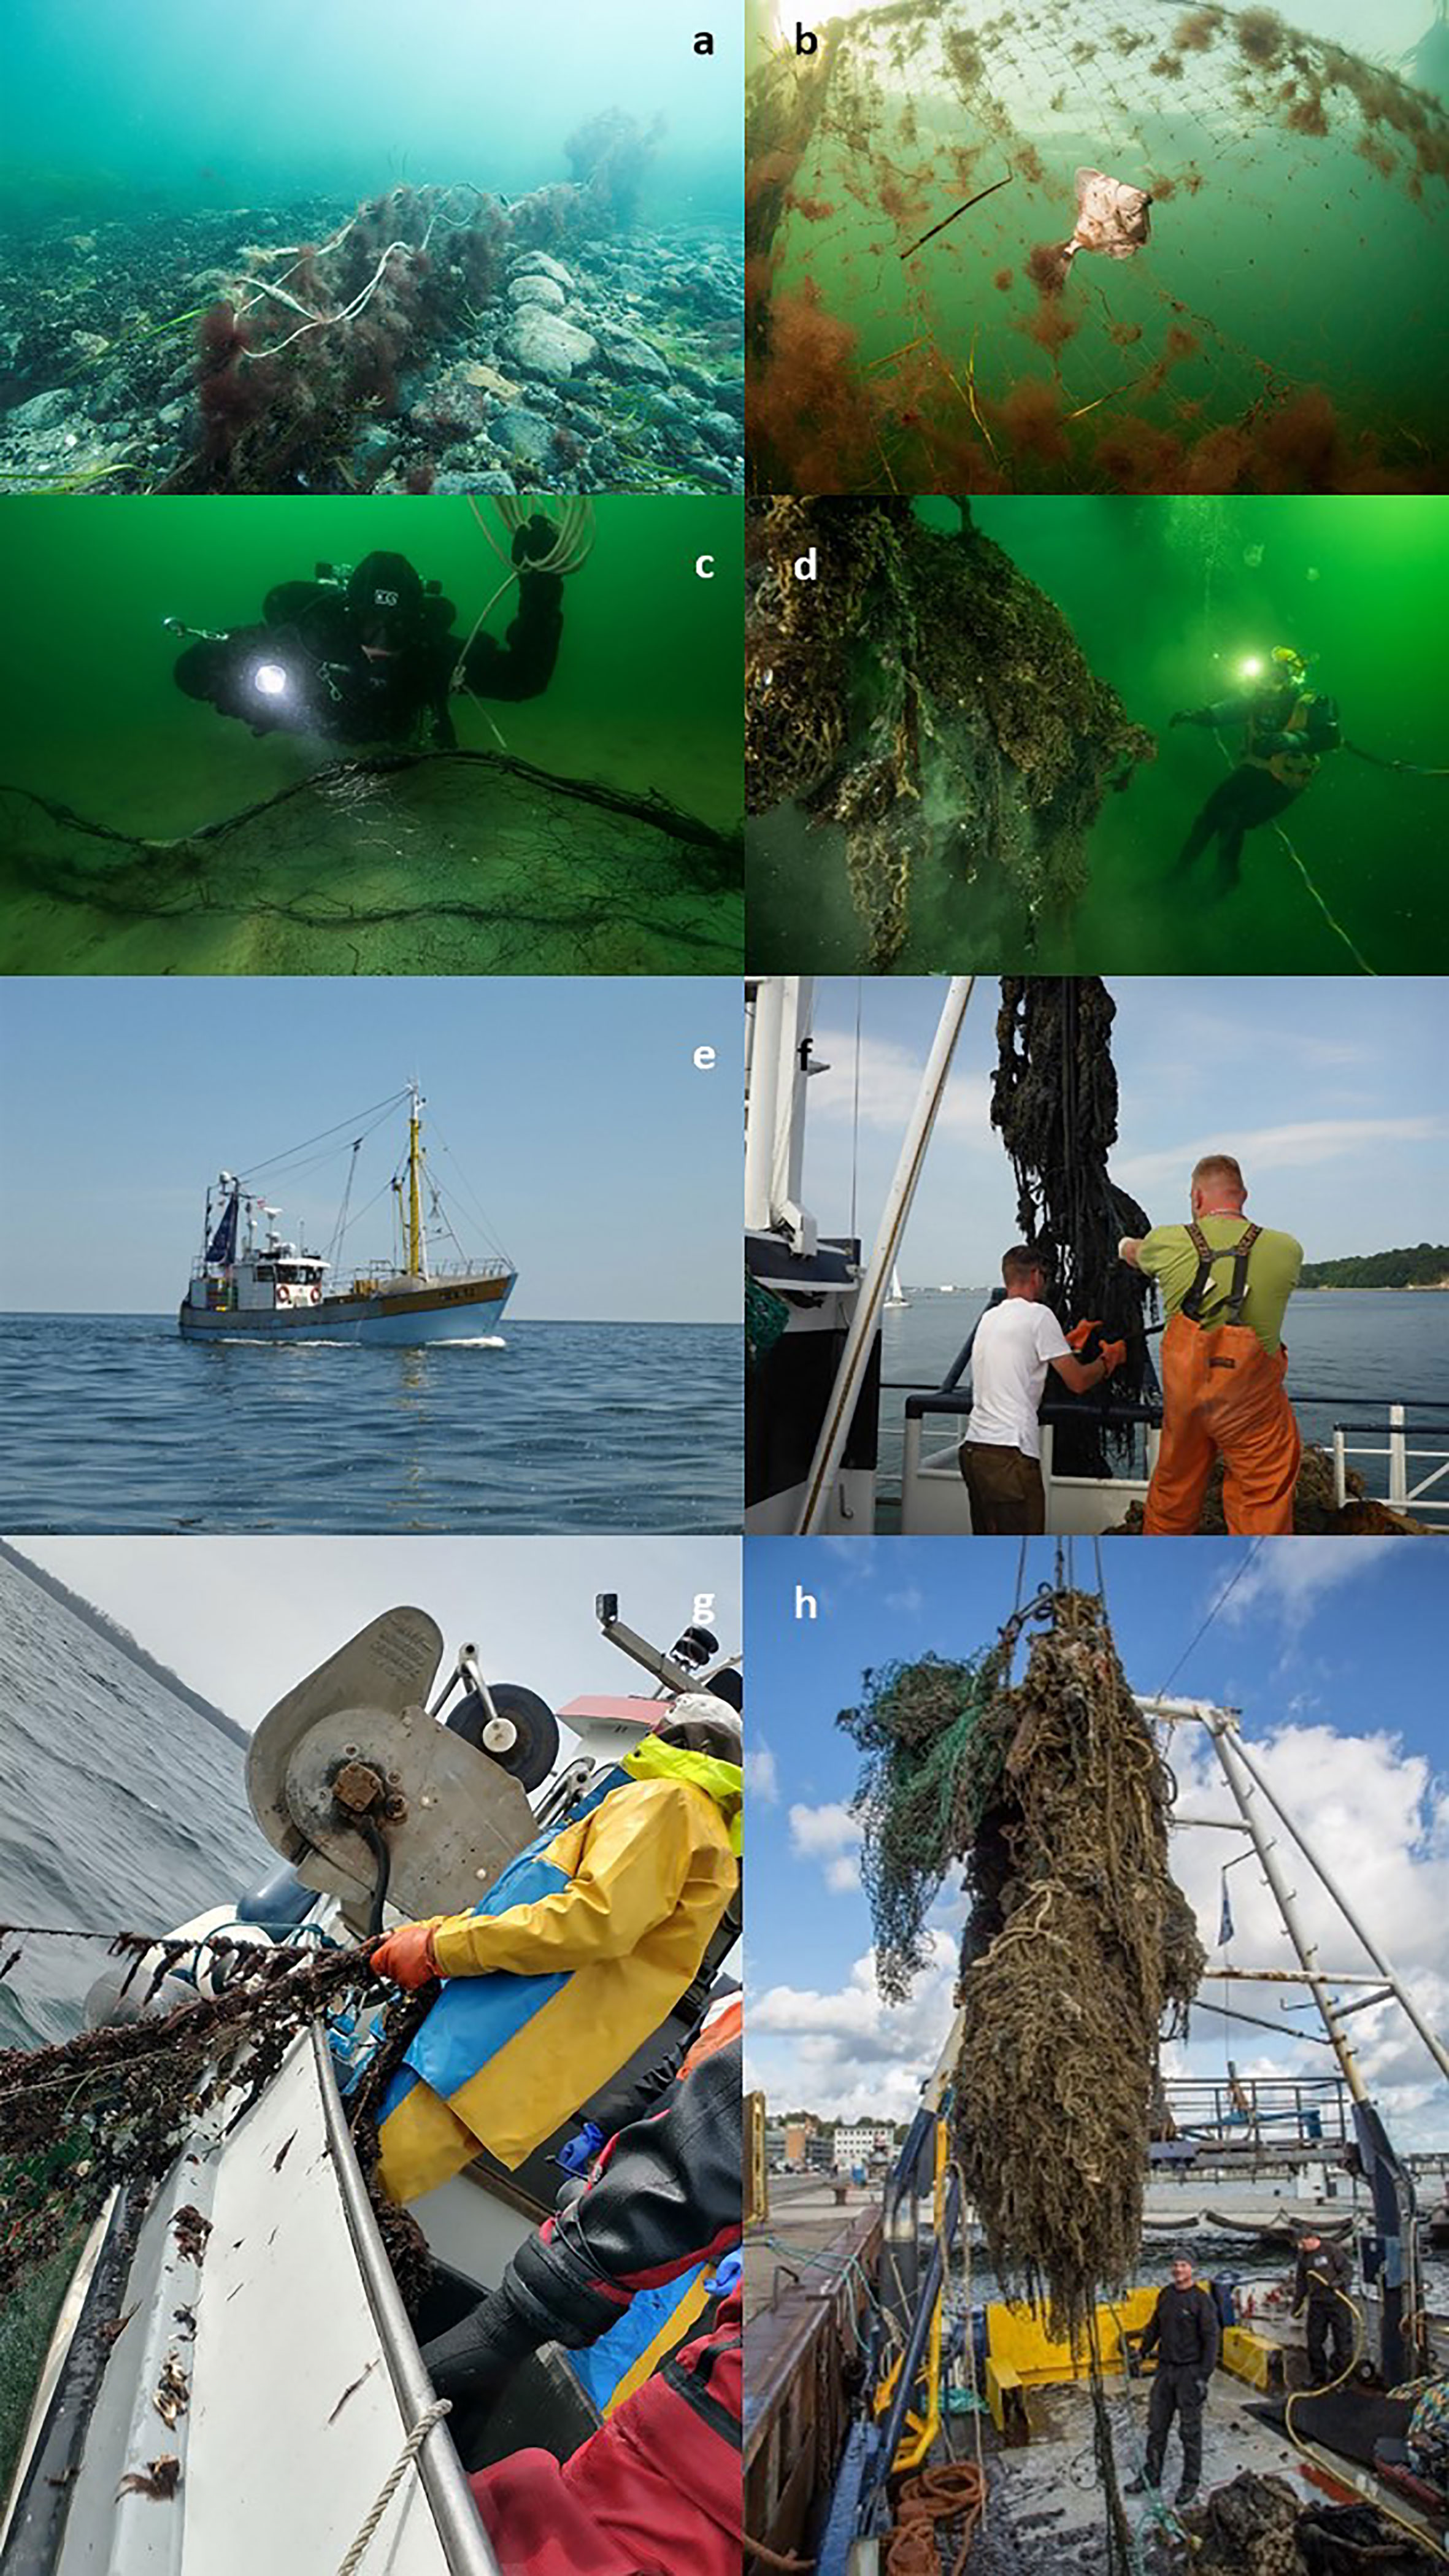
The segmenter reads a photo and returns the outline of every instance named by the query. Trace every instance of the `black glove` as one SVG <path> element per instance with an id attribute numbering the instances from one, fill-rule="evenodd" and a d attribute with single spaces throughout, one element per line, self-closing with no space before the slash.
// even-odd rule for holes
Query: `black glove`
<path id="1" fill-rule="evenodd" d="M 536 513 L 515 535 L 512 547 L 512 559 L 516 566 L 542 561 L 552 552 L 557 541 L 558 532 L 552 520 L 542 513 Z"/>
<path id="2" fill-rule="evenodd" d="M 461 2323 L 423 2347 L 423 2358 L 439 2396 L 483 2398 L 501 2386 L 542 2340 L 504 2294 L 495 2292 L 486 2297 Z"/>
<path id="3" fill-rule="evenodd" d="M 1182 711 L 1177 711 L 1172 714 L 1169 720 L 1169 730 L 1192 721 L 1189 713 Z"/>

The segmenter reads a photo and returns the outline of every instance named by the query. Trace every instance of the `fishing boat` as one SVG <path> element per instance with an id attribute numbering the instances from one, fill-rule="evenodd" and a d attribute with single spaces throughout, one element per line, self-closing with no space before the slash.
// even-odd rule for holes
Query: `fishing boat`
<path id="1" fill-rule="evenodd" d="M 427 1172 L 422 1135 L 422 1094 L 413 1084 L 392 1106 L 407 1102 L 406 1159 L 391 1183 L 399 1239 L 393 1258 L 368 1264 L 339 1279 L 333 1259 L 279 1236 L 275 1222 L 283 1211 L 248 1183 L 248 1177 L 224 1171 L 207 1193 L 202 1245 L 178 1316 L 181 1334 L 195 1339 L 313 1339 L 399 1345 L 475 1340 L 495 1332 L 517 1280 L 507 1257 L 437 1259 L 423 1203 L 427 1195 L 434 1229 L 446 1229 L 457 1248 L 440 1190 Z M 360 1137 L 352 1144 L 334 1245 L 344 1239 Z M 308 1150 L 298 1147 L 295 1155 L 272 1158 L 269 1173 Z"/>
<path id="2" fill-rule="evenodd" d="M 946 2564 L 971 2576 L 973 2532 L 984 2522 L 983 2562 L 1027 2576 L 1106 2566 L 1190 2567 L 1202 2536 L 1153 2493 L 1129 2503 L 1127 2553 L 1104 2537 L 1104 2458 L 1123 2483 L 1144 2458 L 1146 2399 L 1136 2347 L 1158 2294 L 1150 2281 L 1098 2299 L 1090 2334 L 1071 2344 L 1051 2335 L 1041 2303 L 981 2296 L 972 2279 L 979 2233 L 954 2160 L 955 2083 L 964 2016 L 959 2006 L 883 2191 L 839 2194 L 825 2175 L 766 2176 L 764 2096 L 749 2097 L 746 2269 L 745 2576 L 766 2576 L 783 2556 L 810 2561 L 821 2576 L 867 2576 L 919 2511 Z M 1352 2015 L 1390 2001 L 1440 2077 L 1449 2075 L 1449 2050 L 1300 1826 L 1270 1788 L 1235 1709 L 1138 1696 L 1142 1715 L 1171 1729 L 1207 1731 L 1229 1813 L 1172 1819 L 1182 1830 L 1240 1834 L 1270 1889 L 1295 1968 L 1253 1964 L 1227 1973 L 1227 2004 L 1194 2005 L 1240 2022 L 1231 1980 L 1293 1984 L 1313 1999 L 1338 2078 L 1192 2081 L 1177 2099 L 1211 2155 L 1235 2120 L 1266 2135 L 1283 2122 L 1285 2159 L 1316 2151 L 1334 2163 L 1323 2192 L 1302 2206 L 1299 2227 L 1347 2238 L 1353 2256 L 1354 2370 L 1328 2390 L 1309 2388 L 1305 2331 L 1282 2284 L 1240 2282 L 1232 2244 L 1196 2264 L 1223 2328 L 1204 2421 L 1204 2499 L 1247 2474 L 1273 2480 L 1298 2509 L 1369 2504 L 1438 2562 L 1449 2564 L 1449 2495 L 1406 2466 L 1402 2436 L 1411 2401 L 1379 2394 L 1449 2362 L 1449 2317 L 1427 2305 L 1421 2257 L 1431 2230 L 1418 2206 L 1411 2159 L 1395 2150 L 1369 2088 Z M 1369 1973 L 1331 1971 L 1308 1932 L 1298 1894 L 1306 1870 L 1366 1959 Z M 1369 2564 L 1371 2552 L 1316 2565 Z M 1333 2116 L 1337 2101 L 1348 2104 L 1342 2139 Z M 1237 2229 L 1218 2211 L 1216 2235 Z"/>
<path id="3" fill-rule="evenodd" d="M 813 978 L 765 977 L 747 982 L 745 1250 L 749 1360 L 746 1429 L 746 1531 L 759 1534 L 864 1535 L 891 1529 L 909 1535 L 967 1535 L 972 1521 L 958 1451 L 972 1404 L 970 1353 L 984 1302 L 940 1383 L 883 1383 L 881 1317 L 976 978 L 948 979 L 937 1028 L 873 1240 L 826 1232 L 808 1205 L 804 1179 L 806 1105 L 813 1062 Z M 1449 1529 L 1449 1404 L 1406 1392 L 1402 1400 L 1315 1393 L 1289 1371 L 1288 1392 L 1298 1409 L 1325 1413 L 1333 1508 L 1343 1511 L 1362 1481 L 1366 1525 L 1393 1529 L 1387 1513 L 1414 1516 L 1409 1525 Z M 1144 1503 L 1160 1445 L 1162 1404 L 1151 1369 L 1140 1399 L 1072 1398 L 1052 1382 L 1040 1414 L 1047 1529 L 1054 1536 L 1098 1535 L 1123 1526 L 1132 1507 Z M 1080 1437 L 1084 1422 L 1113 1459 L 1110 1472 L 1085 1473 L 1065 1452 L 1064 1432 Z M 901 1395 L 899 1481 L 882 1469 L 885 1392 Z M 943 1283 L 937 1297 L 963 1293 Z"/>
<path id="4" fill-rule="evenodd" d="M 549 2346 L 519 2368 L 498 2404 L 439 2407 L 421 2346 L 466 2315 L 556 2203 L 567 2124 L 511 2171 L 486 2156 L 410 2205 L 430 2261 L 430 2284 L 405 2304 L 353 2139 L 347 2097 L 375 2037 L 362 2011 L 308 2022 L 251 2100 L 242 2064 L 234 2091 L 197 2123 L 153 2196 L 125 2182 L 107 2197 L 61 2290 L 0 2521 L 2 2576 L 257 2576 L 383 2576 L 498 2576 L 498 2564 L 467 2486 L 467 2474 L 522 2447 L 545 2447 L 564 2459 L 600 2425 L 612 2395 L 596 2364 Z M 691 1624 L 667 1652 L 630 1629 L 606 1594 L 597 1603 L 601 1636 L 647 1674 L 655 1692 L 587 1692 L 556 1711 L 527 1687 L 490 1679 L 471 1644 L 446 1667 L 441 1630 L 415 1606 L 385 1612 L 285 1695 L 262 1721 L 246 1756 L 248 1801 L 284 1865 L 264 1887 L 181 1928 L 182 1951 L 145 1953 L 122 1996 L 123 1971 L 106 1970 L 87 2010 L 92 2022 L 158 2013 L 211 1994 L 232 1971 L 215 1941 L 324 1956 L 373 1925 L 469 1907 L 541 1828 L 562 1827 L 657 1720 L 660 1697 L 732 1682 L 713 1635 Z M 575 2119 L 610 2122 L 609 2101 L 668 2068 L 697 2026 L 740 1924 L 732 1905 L 672 2015 Z M 713 2291 L 703 2266 L 673 2312 L 675 2337 L 707 2323 Z M 661 2367 L 674 2339 L 665 2326 L 655 2339 Z"/>

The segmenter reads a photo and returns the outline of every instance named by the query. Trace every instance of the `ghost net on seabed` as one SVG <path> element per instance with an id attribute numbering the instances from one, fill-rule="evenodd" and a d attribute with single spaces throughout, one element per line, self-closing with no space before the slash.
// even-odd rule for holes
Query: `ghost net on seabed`
<path id="1" fill-rule="evenodd" d="M 1107 1384 L 1113 1398 L 1132 1402 L 1157 1393 L 1144 1327 L 1152 1283 L 1118 1257 L 1118 1240 L 1148 1233 L 1147 1211 L 1110 1180 L 1106 1161 L 1118 1134 L 1118 1086 L 1110 1048 L 1115 1005 L 1101 978 L 1005 977 L 1001 983 L 991 1115 L 1012 1163 L 1018 1190 L 1018 1221 L 1024 1240 L 1043 1257 L 1051 1306 L 1066 1330 L 1083 1319 L 1099 1322 L 1104 1340 L 1126 1342 L 1126 1358 Z M 1080 1418 L 1055 1425 L 1055 1459 L 1065 1473 L 1108 1474 L 1107 1441 L 1131 1447 L 1131 1425 L 1112 1435 L 1098 1422 L 1092 1399 L 1080 1399 Z"/>
<path id="2" fill-rule="evenodd" d="M 1449 117 L 1442 102 L 1340 45 L 1296 32 L 1272 10 L 1143 0 L 1033 0 L 989 11 L 974 0 L 894 0 L 838 24 L 830 47 L 795 73 L 777 56 L 754 78 L 747 110 L 747 192 L 761 212 L 750 299 L 752 488 L 785 492 L 1131 491 L 1160 493 L 1442 491 L 1449 485 L 1449 364 L 1423 299 L 1443 260 Z"/>
<path id="3" fill-rule="evenodd" d="M 653 795 L 634 795 L 546 771 L 504 753 L 457 750 L 392 754 L 333 763 L 258 803 L 173 841 L 155 841 L 93 821 L 28 790 L 0 786 L 0 889 L 5 890 L 4 964 L 17 971 L 112 971 L 123 954 L 139 972 L 163 936 L 169 958 L 197 971 L 294 973 L 737 972 L 742 951 L 741 842 Z"/>
<path id="4" fill-rule="evenodd" d="M 1127 2566 L 1130 2543 L 1117 2493 L 1094 2334 L 1097 2298 L 1125 2288 L 1137 2260 L 1160 2039 L 1181 2029 L 1206 1962 L 1189 1907 L 1167 1867 L 1172 1781 L 1122 1672 L 1101 1598 L 1061 1588 L 1009 1620 L 994 1648 L 969 1663 L 928 1657 L 866 1673 L 863 1703 L 838 1719 L 867 1757 L 852 1810 L 864 1827 L 862 1870 L 871 1905 L 878 1983 L 886 2001 L 901 2001 L 928 1954 L 927 1916 L 954 1865 L 961 1864 L 970 1901 L 957 1998 L 964 2019 L 954 2082 L 954 2150 L 1005 2297 L 1044 2302 L 1049 2332 L 1086 2349 L 1094 2381 L 1098 2459 L 1109 2506 L 1109 2566 Z M 1024 1619 L 1042 1614 L 1051 1625 L 1032 1641 L 1023 1681 L 1010 1682 L 1012 1649 Z"/>
<path id="5" fill-rule="evenodd" d="M 937 963 L 943 947 L 995 931 L 1009 949 L 1031 950 L 1040 923 L 1063 919 L 1087 881 L 1086 836 L 1109 788 L 1125 787 L 1136 764 L 1156 757 L 1153 737 L 1129 722 L 1117 693 L 1093 675 L 1062 614 L 971 521 L 967 504 L 956 536 L 925 527 L 905 501 L 868 504 L 782 499 L 749 506 L 746 638 L 746 779 L 748 811 L 759 817 L 793 804 L 799 831 L 838 827 L 866 972 Z M 815 548 L 819 578 L 799 581 L 793 565 Z"/>

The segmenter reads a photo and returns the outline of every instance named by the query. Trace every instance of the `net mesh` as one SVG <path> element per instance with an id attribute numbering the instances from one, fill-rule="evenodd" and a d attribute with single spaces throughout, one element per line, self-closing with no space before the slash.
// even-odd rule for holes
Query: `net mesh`
<path id="1" fill-rule="evenodd" d="M 760 489 L 822 492 L 1093 489 L 1183 492 L 1444 489 L 1446 362 L 1432 307 L 1449 163 L 1449 117 L 1439 101 L 1338 44 L 1298 34 L 1268 8 L 1182 7 L 1177 0 L 1029 0 L 1012 10 L 902 0 L 827 28 L 815 58 L 773 51 L 751 78 L 747 183 L 748 302 L 755 474 Z M 1151 243 L 1121 262 L 1081 251 L 1064 271 L 1082 165 L 1151 194 Z"/>
<path id="2" fill-rule="evenodd" d="M 146 971 L 149 961 L 178 963 L 190 971 L 265 973 L 737 972 L 743 947 L 740 843 L 657 798 L 632 798 L 591 783 L 558 778 L 504 754 L 450 751 L 341 762 L 178 841 L 156 842 L 83 817 L 57 802 L 17 788 L 0 788 L 0 885 L 7 888 L 3 963 L 12 971 Z"/>
<path id="3" fill-rule="evenodd" d="M 1166 1858 L 1171 1782 L 1123 1675 L 1100 1598 L 1065 1589 L 1052 1596 L 1050 1629 L 1033 1641 L 1023 1682 L 1009 1684 L 1009 1629 L 992 1652 L 966 1665 L 925 1660 L 870 1677 L 863 1705 L 841 1719 L 868 1756 L 857 1797 L 883 1993 L 898 1999 L 923 1957 L 927 1914 L 951 1862 L 962 1861 L 971 1905 L 961 1951 L 962 2042 L 955 2080 L 956 2150 L 1006 2296 L 1044 2297 L 1053 2335 L 1084 2338 L 1098 2291 L 1124 2287 L 1137 2260 L 1160 2032 L 1181 2027 L 1205 1961 L 1189 1907 L 1171 1879 Z"/>

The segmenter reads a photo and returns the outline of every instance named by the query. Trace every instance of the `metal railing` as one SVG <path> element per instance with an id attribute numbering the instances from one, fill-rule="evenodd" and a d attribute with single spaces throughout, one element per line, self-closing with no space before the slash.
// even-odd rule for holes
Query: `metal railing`
<path id="1" fill-rule="evenodd" d="M 1341 1508 L 1347 1500 L 1347 1464 L 1349 1457 L 1387 1461 L 1387 1501 L 1391 1509 L 1449 1515 L 1449 1490 L 1433 1493 L 1429 1490 L 1449 1478 L 1449 1454 L 1443 1447 L 1419 1450 L 1408 1445 L 1418 1438 L 1449 1442 L 1449 1406 L 1416 1399 L 1416 1411 L 1445 1415 L 1446 1419 L 1435 1423 L 1409 1421 L 1404 1403 L 1389 1402 L 1387 1424 L 1336 1420 L 1332 1435 L 1336 1503 Z M 1379 1433 L 1380 1439 L 1372 1448 L 1360 1442 L 1349 1444 L 1347 1433 Z M 1431 1472 L 1410 1485 L 1409 1464 L 1433 1462 Z"/>

